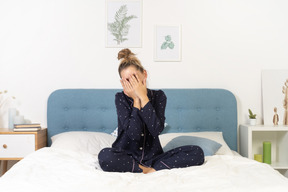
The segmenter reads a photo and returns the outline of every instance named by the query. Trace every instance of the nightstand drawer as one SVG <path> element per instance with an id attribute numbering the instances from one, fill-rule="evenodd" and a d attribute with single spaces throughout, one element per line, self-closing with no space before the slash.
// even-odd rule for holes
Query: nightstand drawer
<path id="1" fill-rule="evenodd" d="M 34 151 L 35 151 L 35 135 L 33 134 L 2 134 L 4 135 L 0 135 L 0 158 L 22 158 L 26 156 L 28 154 Z"/>

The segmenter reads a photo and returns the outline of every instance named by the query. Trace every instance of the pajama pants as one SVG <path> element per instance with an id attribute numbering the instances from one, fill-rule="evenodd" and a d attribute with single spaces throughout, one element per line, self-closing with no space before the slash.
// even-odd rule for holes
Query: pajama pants
<path id="1" fill-rule="evenodd" d="M 184 146 L 173 149 L 159 155 L 152 159 L 147 162 L 147 164 L 151 164 L 151 167 L 158 171 L 159 170 L 165 169 L 180 168 L 192 166 L 201 165 L 204 163 L 204 154 L 202 149 L 197 146 L 190 145 L 188 146 Z M 105 148 L 100 151 L 98 157 L 100 166 L 104 171 L 113 172 L 142 172 L 138 165 L 140 163 L 130 155 L 125 151 L 112 148 Z M 141 162 L 141 164 L 145 166 L 145 162 Z"/>

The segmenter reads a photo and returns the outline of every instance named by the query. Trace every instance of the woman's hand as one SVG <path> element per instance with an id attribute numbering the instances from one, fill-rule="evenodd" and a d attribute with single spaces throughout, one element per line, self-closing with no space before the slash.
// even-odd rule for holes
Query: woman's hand
<path id="1" fill-rule="evenodd" d="M 124 93 L 129 97 L 130 97 L 134 100 L 137 99 L 137 95 L 136 95 L 134 90 L 132 86 L 129 81 L 125 79 L 121 79 L 120 81 L 123 88 Z"/>
<path id="2" fill-rule="evenodd" d="M 140 100 L 135 93 L 135 92 L 129 81 L 125 79 L 121 79 L 120 81 L 123 88 L 124 93 L 129 97 L 131 97 L 133 100 L 133 106 L 139 109 L 140 111 L 141 106 L 141 102 Z"/>
<path id="3" fill-rule="evenodd" d="M 135 75 L 131 75 L 129 79 L 129 82 L 137 97 L 140 99 L 141 103 L 141 107 L 144 107 L 147 103 L 149 100 L 147 94 L 146 79 L 143 80 L 143 82 L 140 82 L 138 77 L 136 73 Z"/>

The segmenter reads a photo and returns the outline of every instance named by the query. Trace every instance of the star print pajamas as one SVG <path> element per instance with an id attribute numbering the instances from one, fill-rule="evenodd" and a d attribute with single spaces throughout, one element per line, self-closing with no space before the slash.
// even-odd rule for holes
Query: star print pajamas
<path id="1" fill-rule="evenodd" d="M 117 172 L 142 172 L 138 165 L 139 164 L 147 167 L 151 167 L 156 170 L 186 167 L 197 165 L 202 165 L 204 162 L 204 154 L 202 149 L 197 146 L 184 146 L 173 149 L 164 153 L 158 137 L 164 128 L 165 116 L 165 110 L 167 98 L 164 92 L 160 90 L 151 90 L 147 89 L 148 93 L 149 102 L 140 110 L 134 107 L 133 106 L 133 100 L 122 92 L 116 94 L 115 98 L 118 120 L 118 136 L 115 142 L 113 143 L 112 148 L 106 148 L 101 151 L 98 156 L 100 166 L 104 171 Z"/>

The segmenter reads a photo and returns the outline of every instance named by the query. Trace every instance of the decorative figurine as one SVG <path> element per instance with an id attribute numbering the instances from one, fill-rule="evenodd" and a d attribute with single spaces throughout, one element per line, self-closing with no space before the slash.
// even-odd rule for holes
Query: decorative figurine
<path id="1" fill-rule="evenodd" d="M 274 125 L 278 125 L 279 119 L 279 117 L 277 113 L 277 107 L 274 107 L 274 113 L 275 113 L 273 117 L 273 123 Z"/>
<path id="2" fill-rule="evenodd" d="M 282 91 L 285 96 L 284 97 L 283 105 L 284 109 L 283 125 L 288 125 L 288 78 L 284 84 Z"/>

